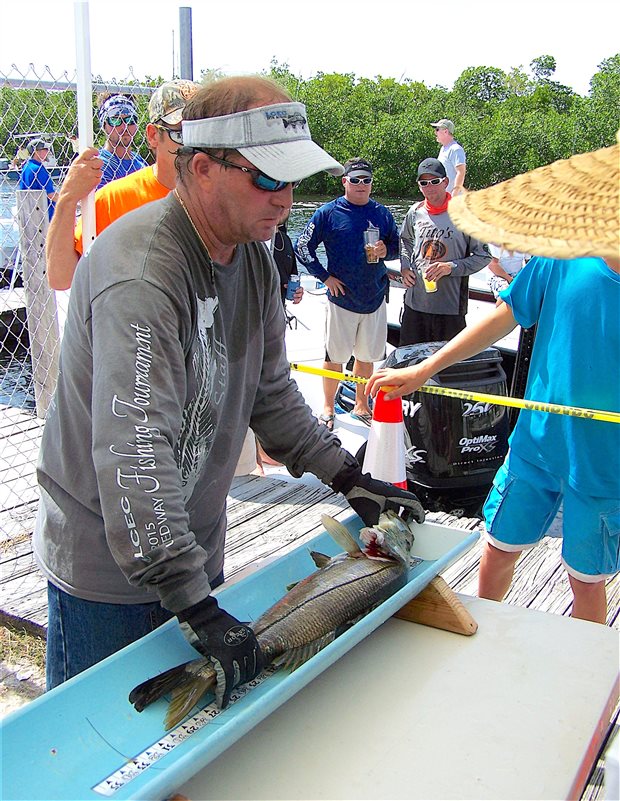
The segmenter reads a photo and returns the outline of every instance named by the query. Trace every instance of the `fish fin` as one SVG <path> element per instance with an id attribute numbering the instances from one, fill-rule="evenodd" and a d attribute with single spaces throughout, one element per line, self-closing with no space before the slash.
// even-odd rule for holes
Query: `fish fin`
<path id="1" fill-rule="evenodd" d="M 328 645 L 335 639 L 336 632 L 332 631 L 315 640 L 296 648 L 290 649 L 280 656 L 274 663 L 277 667 L 281 667 L 293 671 L 295 670 Z"/>
<path id="2" fill-rule="evenodd" d="M 331 557 L 316 551 L 310 551 L 310 555 L 313 561 L 317 568 L 321 569 L 327 566 L 331 560 Z"/>
<path id="3" fill-rule="evenodd" d="M 339 521 L 328 515 L 324 514 L 321 517 L 321 521 L 325 529 L 332 539 L 352 557 L 359 558 L 364 556 L 358 544 L 345 526 Z"/>
<path id="4" fill-rule="evenodd" d="M 298 584 L 299 584 L 299 581 L 296 581 L 286 585 L 286 589 L 288 593 L 289 592 Z"/>
<path id="5" fill-rule="evenodd" d="M 207 659 L 202 658 L 183 663 L 147 680 L 133 688 L 129 695 L 129 700 L 140 713 L 153 702 L 174 691 L 180 686 L 192 682 L 194 678 L 202 673 L 205 667 L 206 680 L 211 672 L 215 675 Z"/>
<path id="6" fill-rule="evenodd" d="M 174 689 L 172 695 L 168 708 L 164 723 L 166 730 L 173 728 L 179 724 L 191 711 L 203 695 L 214 688 L 216 682 L 215 673 L 211 676 L 203 672 L 196 674 Z"/>

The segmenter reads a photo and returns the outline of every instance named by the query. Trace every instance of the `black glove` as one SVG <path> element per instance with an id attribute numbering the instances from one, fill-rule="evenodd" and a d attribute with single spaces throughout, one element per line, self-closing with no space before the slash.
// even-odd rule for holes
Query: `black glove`
<path id="1" fill-rule="evenodd" d="M 353 509 L 362 519 L 366 526 L 372 526 L 377 524 L 381 513 L 388 509 L 392 509 L 397 512 L 401 506 L 405 509 L 404 516 L 406 520 L 412 518 L 419 523 L 424 522 L 425 516 L 424 510 L 415 494 L 397 487 L 390 483 L 374 479 L 368 473 L 362 473 L 359 463 L 349 454 L 344 466 L 336 475 L 331 484 L 332 489 L 343 494 Z"/>
<path id="2" fill-rule="evenodd" d="M 216 599 L 208 595 L 206 598 L 182 611 L 177 614 L 184 635 L 194 648 L 211 660 L 217 674 L 217 681 L 215 693 L 216 702 L 220 708 L 226 707 L 233 689 L 237 686 L 253 679 L 262 671 L 264 659 L 253 630 L 219 607 Z"/>

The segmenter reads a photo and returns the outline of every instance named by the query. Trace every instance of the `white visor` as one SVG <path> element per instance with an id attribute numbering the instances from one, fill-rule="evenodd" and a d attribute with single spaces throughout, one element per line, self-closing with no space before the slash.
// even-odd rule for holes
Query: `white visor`
<path id="1" fill-rule="evenodd" d="M 182 120 L 183 146 L 195 147 L 236 149 L 256 167 L 269 176 L 280 181 L 294 182 L 324 170 L 335 176 L 343 175 L 344 168 L 325 151 L 312 141 L 307 120 L 305 104 L 291 102 L 259 107 L 224 116 L 195 120 Z"/>

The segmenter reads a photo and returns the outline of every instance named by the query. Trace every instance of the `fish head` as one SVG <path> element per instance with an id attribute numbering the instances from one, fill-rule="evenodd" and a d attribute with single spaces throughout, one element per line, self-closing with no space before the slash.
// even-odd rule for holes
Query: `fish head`
<path id="1" fill-rule="evenodd" d="M 364 545 L 363 552 L 368 558 L 381 559 L 389 558 L 394 559 L 408 566 L 411 558 L 411 552 L 414 540 L 414 534 L 411 526 L 391 509 L 380 515 L 379 521 L 375 526 L 361 528 L 360 537 Z"/>

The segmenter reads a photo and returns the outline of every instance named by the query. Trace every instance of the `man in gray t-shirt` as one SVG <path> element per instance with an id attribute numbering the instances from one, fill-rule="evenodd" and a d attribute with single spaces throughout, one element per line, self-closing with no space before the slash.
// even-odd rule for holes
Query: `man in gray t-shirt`
<path id="1" fill-rule="evenodd" d="M 324 169 L 340 175 L 343 167 L 311 140 L 303 104 L 293 103 L 278 84 L 257 76 L 214 81 L 197 92 L 185 108 L 177 160 L 178 182 L 171 195 L 128 213 L 106 228 L 77 265 L 64 335 L 58 388 L 47 418 L 38 467 L 41 498 L 34 540 L 35 555 L 49 582 L 47 685 L 53 687 L 141 636 L 175 613 L 189 642 L 214 662 L 218 674 L 217 701 L 225 706 L 233 687 L 256 676 L 263 658 L 252 630 L 221 609 L 211 591 L 222 580 L 227 496 L 248 426 L 255 430 L 266 450 L 298 477 L 308 470 L 346 497 L 367 525 L 375 523 L 388 501 L 409 507 L 418 521 L 425 515 L 414 495 L 363 474 L 358 463 L 313 416 L 291 378 L 284 345 L 285 320 L 274 262 L 263 245 L 292 201 L 293 182 Z"/>
<path id="2" fill-rule="evenodd" d="M 403 280 L 406 287 L 400 333 L 400 345 L 449 340 L 464 328 L 468 302 L 468 276 L 482 269 L 491 259 L 485 246 L 477 240 L 464 234 L 455 227 L 450 218 L 446 171 L 439 160 L 431 158 L 422 161 L 418 167 L 418 184 L 425 200 L 412 205 L 407 213 L 400 232 L 400 257 Z"/>
<path id="3" fill-rule="evenodd" d="M 431 125 L 435 130 L 436 139 L 441 146 L 437 159 L 444 165 L 448 179 L 447 192 L 454 196 L 458 195 L 463 191 L 466 172 L 466 155 L 464 149 L 454 137 L 455 125 L 450 119 L 441 119 Z"/>

